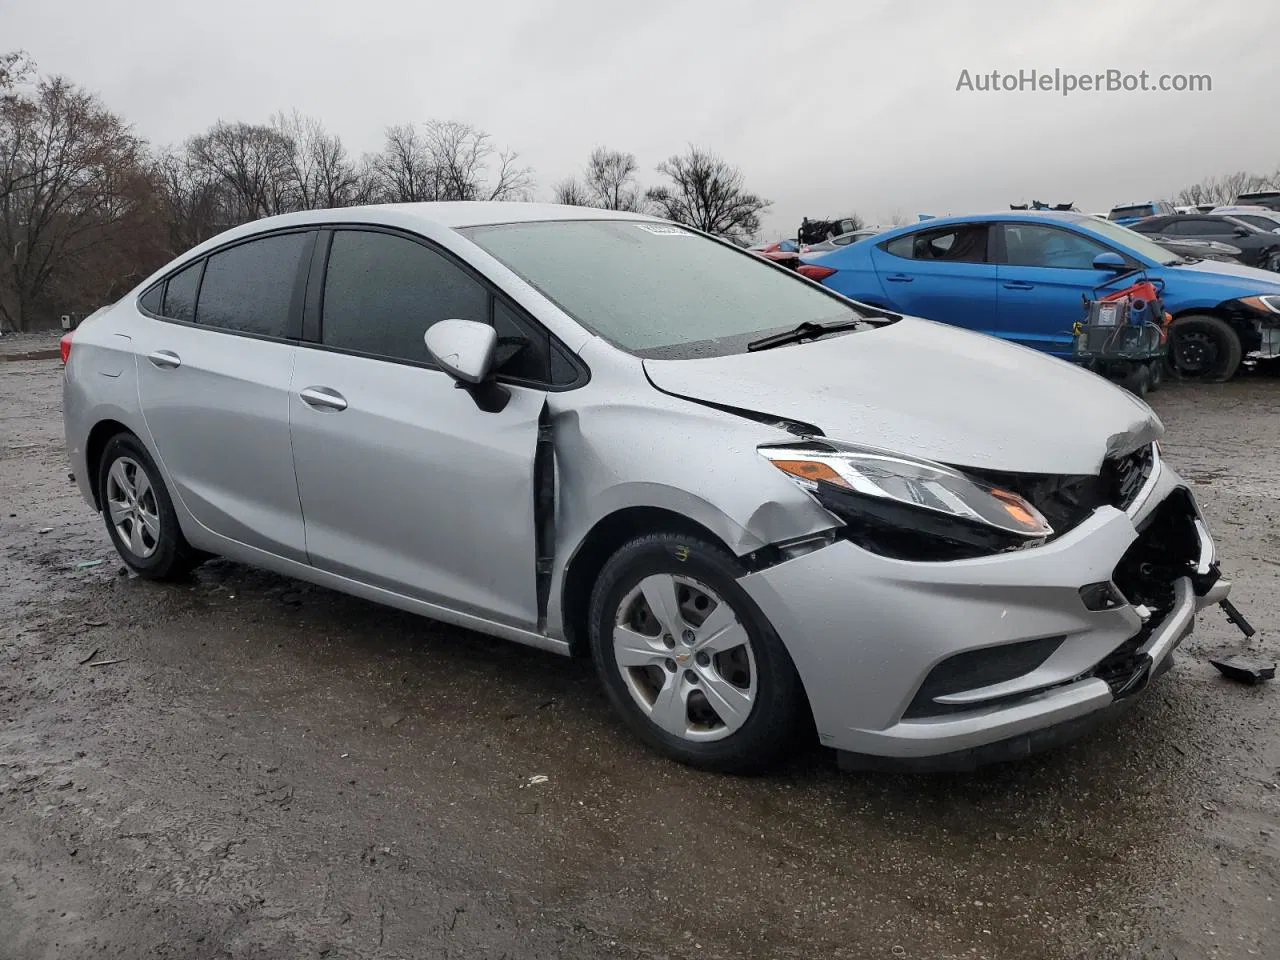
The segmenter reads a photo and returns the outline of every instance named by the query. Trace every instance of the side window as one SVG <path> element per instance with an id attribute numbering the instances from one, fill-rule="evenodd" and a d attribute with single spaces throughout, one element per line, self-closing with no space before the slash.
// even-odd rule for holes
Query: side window
<path id="1" fill-rule="evenodd" d="M 535 337 L 531 336 L 525 324 L 521 323 L 514 311 L 501 298 L 494 298 L 492 322 L 498 337 L 494 365 L 495 372 L 505 376 L 545 383 L 550 379 L 549 365 L 550 335 L 543 330 Z"/>
<path id="2" fill-rule="evenodd" d="M 199 298 L 195 316 L 198 323 L 227 330 L 285 339 L 291 335 L 291 311 L 294 289 L 301 260 L 308 247 L 309 233 L 294 233 L 271 236 L 243 243 L 209 257 L 199 289 Z"/>
<path id="3" fill-rule="evenodd" d="M 1195 236 L 1200 233 L 1200 226 L 1198 221 L 1191 219 L 1180 219 L 1169 222 L 1163 232 L 1173 236 L 1184 236 L 1188 237 Z"/>
<path id="4" fill-rule="evenodd" d="M 1159 217 L 1146 219 L 1130 225 L 1129 229 L 1142 233 L 1149 234 L 1155 234 L 1169 231 L 1170 226 L 1170 222 Z"/>
<path id="5" fill-rule="evenodd" d="M 1061 229 L 1026 223 L 1003 224 L 1006 255 L 1005 262 L 1011 265 L 1038 267 L 1091 270 L 1095 256 L 1110 250 L 1102 244 L 1080 234 Z"/>
<path id="6" fill-rule="evenodd" d="M 440 320 L 455 318 L 489 322 L 489 293 L 482 285 L 442 255 L 410 239 L 373 231 L 339 230 L 334 233 L 328 261 L 321 315 L 321 340 L 324 345 L 401 360 L 430 363 L 423 339 L 426 329 Z"/>
<path id="7" fill-rule="evenodd" d="M 978 263 L 986 262 L 987 233 L 989 228 L 984 224 L 963 224 L 947 228 L 922 231 L 897 238 L 887 243 L 882 249 L 895 256 L 918 260 Z"/>
<path id="8" fill-rule="evenodd" d="M 201 273 L 205 261 L 198 261 L 170 278 L 167 285 L 162 308 L 159 312 L 164 316 L 176 320 L 194 322 L 196 310 L 196 296 L 199 288 Z"/>
<path id="9" fill-rule="evenodd" d="M 165 285 L 163 281 L 148 289 L 139 299 L 140 306 L 151 314 L 160 315 L 162 311 Z"/>
<path id="10" fill-rule="evenodd" d="M 1235 225 L 1228 220 L 1220 219 L 1218 220 L 1203 220 L 1196 223 L 1196 235 L 1205 236 L 1234 236 Z"/>

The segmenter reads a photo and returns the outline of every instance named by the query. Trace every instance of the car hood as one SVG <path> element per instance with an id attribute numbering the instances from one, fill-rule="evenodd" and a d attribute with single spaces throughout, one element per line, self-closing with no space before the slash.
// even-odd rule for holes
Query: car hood
<path id="1" fill-rule="evenodd" d="M 1265 293 L 1280 293 L 1280 273 L 1236 263 L 1227 263 L 1215 261 L 1201 261 L 1188 264 L 1176 264 L 1165 267 L 1171 276 L 1186 276 L 1205 281 L 1217 281 L 1243 287 L 1247 281 L 1248 290 L 1240 292 L 1241 296 Z M 1280 235 L 1277 235 L 1277 243 L 1280 243 Z"/>
<path id="2" fill-rule="evenodd" d="M 1146 404 L 1105 380 L 1067 362 L 989 337 L 914 318 L 905 318 L 888 326 L 746 354 L 687 360 L 644 360 L 644 367 L 652 383 L 662 391 L 696 401 L 811 424 L 830 437 L 962 467 L 1015 472 L 1082 475 L 1098 473 L 1105 457 L 1123 455 L 1162 436 L 1164 426 Z"/>

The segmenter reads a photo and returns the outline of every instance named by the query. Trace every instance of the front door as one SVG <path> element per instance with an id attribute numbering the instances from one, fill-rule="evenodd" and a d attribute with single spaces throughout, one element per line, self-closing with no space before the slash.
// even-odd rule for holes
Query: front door
<path id="1" fill-rule="evenodd" d="M 300 317 L 302 265 L 309 262 L 312 233 L 278 234 L 236 245 L 199 261 L 173 275 L 151 305 L 155 314 L 139 324 L 135 339 L 140 403 L 154 449 L 177 497 L 198 523 L 218 535 L 289 559 L 305 561 L 303 521 L 289 448 L 289 400 L 296 346 L 291 340 Z"/>
<path id="2" fill-rule="evenodd" d="M 315 567 L 410 597 L 531 630 L 538 620 L 533 471 L 544 388 L 509 385 L 505 407 L 487 410 L 431 362 L 422 339 L 427 326 L 451 317 L 493 322 L 494 298 L 487 287 L 460 264 L 419 240 L 395 233 L 352 229 L 332 233 L 316 344 L 298 349 L 290 401 L 292 449 L 305 522 L 307 554 Z"/>
<path id="3" fill-rule="evenodd" d="M 993 254 L 998 261 L 999 296 L 998 321 L 1001 336 L 1023 345 L 1064 357 L 1071 355 L 1073 348 L 1073 325 L 1084 318 L 1084 296 L 1093 296 L 1096 288 L 1117 278 L 1113 271 L 1095 269 L 1092 262 L 1098 254 L 1113 251 L 1094 239 L 1064 228 L 1020 221 L 1000 224 L 994 227 Z"/>

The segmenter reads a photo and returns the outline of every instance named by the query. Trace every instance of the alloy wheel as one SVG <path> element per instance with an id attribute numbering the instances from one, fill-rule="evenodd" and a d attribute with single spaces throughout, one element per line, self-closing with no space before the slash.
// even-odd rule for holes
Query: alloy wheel
<path id="1" fill-rule="evenodd" d="M 152 556 L 159 546 L 161 533 L 160 515 L 154 489 L 146 472 L 137 461 L 122 455 L 114 461 L 107 475 L 105 499 L 108 515 L 121 543 L 138 559 L 145 560 Z"/>
<path id="2" fill-rule="evenodd" d="M 746 723 L 756 699 L 758 674 L 750 637 L 730 605 L 705 584 L 685 576 L 658 574 L 646 577 L 620 602 L 613 631 L 613 651 L 617 666 L 633 699 L 651 722 L 668 733 L 690 741 L 714 741 L 732 735 Z"/>

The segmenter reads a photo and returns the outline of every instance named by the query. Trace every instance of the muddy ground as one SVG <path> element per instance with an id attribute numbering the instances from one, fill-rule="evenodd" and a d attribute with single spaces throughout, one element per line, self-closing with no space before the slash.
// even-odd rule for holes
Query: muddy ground
<path id="1" fill-rule="evenodd" d="M 1203 617 L 1178 664 L 1114 727 L 1052 755 L 959 777 L 841 774 L 817 748 L 768 779 L 734 779 L 693 772 L 660 760 L 631 740 L 611 714 L 588 666 L 481 637 L 232 564 L 212 562 L 188 586 L 156 586 L 122 574 L 99 520 L 78 497 L 63 460 L 57 360 L 0 362 L 0 958 L 371 958 L 851 958 L 1280 957 L 1280 687 L 1244 688 L 1219 679 L 1206 657 L 1242 641 L 1216 611 Z M 1238 603 L 1262 633 L 1252 647 L 1274 658 L 1279 651 L 1280 380 L 1252 376 L 1224 387 L 1168 388 L 1152 398 L 1169 429 L 1165 455 L 1194 482 L 1213 522 Z M 0 352 L 31 349 L 11 339 Z"/>

